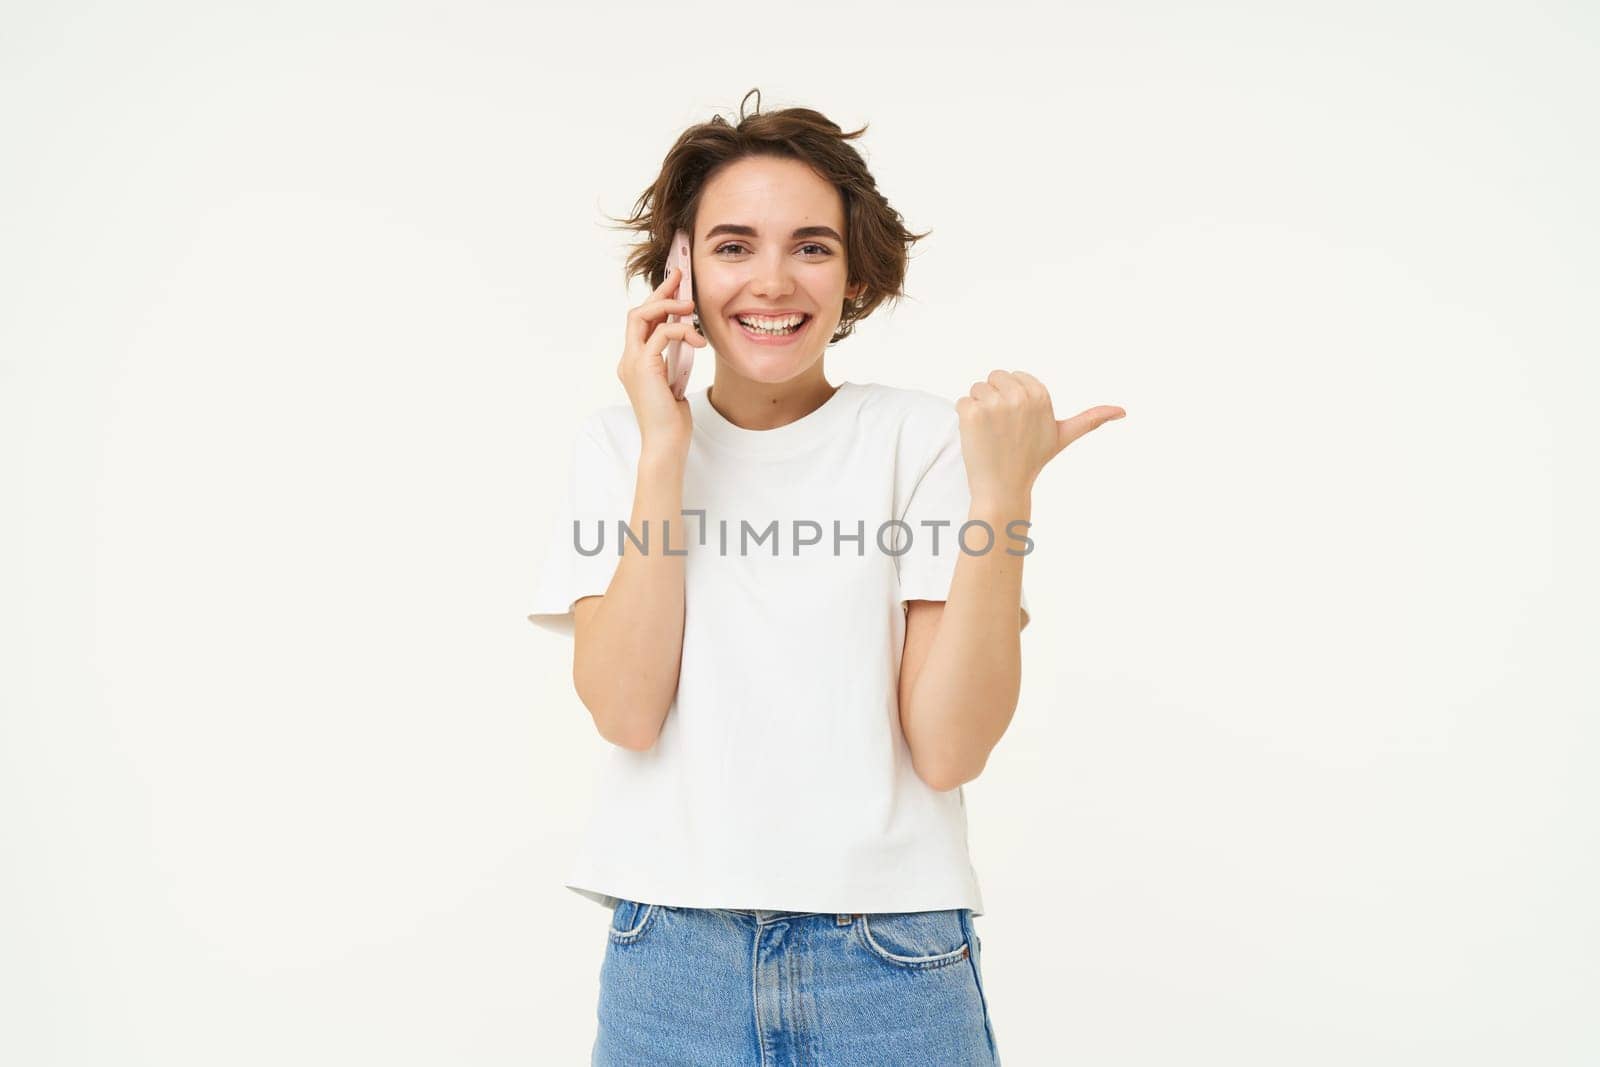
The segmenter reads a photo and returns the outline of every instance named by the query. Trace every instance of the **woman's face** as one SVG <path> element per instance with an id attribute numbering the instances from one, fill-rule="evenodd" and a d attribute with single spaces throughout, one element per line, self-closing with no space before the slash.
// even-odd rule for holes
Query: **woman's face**
<path id="1" fill-rule="evenodd" d="M 799 377 L 821 359 L 841 316 L 844 299 L 858 295 L 861 286 L 846 288 L 843 202 L 840 192 L 798 160 L 749 156 L 726 166 L 704 187 L 694 224 L 692 269 L 696 306 L 704 333 L 722 365 L 751 381 L 776 384 Z M 758 332 L 739 322 L 756 315 L 789 323 L 794 317 L 787 312 L 806 316 L 795 333 Z"/>

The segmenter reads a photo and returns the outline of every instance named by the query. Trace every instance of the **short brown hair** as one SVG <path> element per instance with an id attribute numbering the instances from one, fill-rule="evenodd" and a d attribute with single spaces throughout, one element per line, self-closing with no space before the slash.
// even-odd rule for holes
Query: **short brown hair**
<path id="1" fill-rule="evenodd" d="M 684 131 L 665 157 L 660 173 L 638 199 L 621 227 L 642 234 L 644 239 L 633 246 L 625 265 L 625 280 L 644 274 L 652 291 L 665 280 L 671 240 L 677 229 L 690 229 L 706 184 L 722 168 L 744 157 L 767 156 L 800 160 L 839 190 L 844 205 L 847 285 L 863 285 L 857 301 L 846 300 L 831 344 L 849 336 L 855 325 L 885 301 L 902 298 L 911 246 L 932 232 L 910 233 L 901 217 L 880 192 L 860 153 L 848 142 L 862 136 L 867 125 L 849 133 L 815 110 L 796 107 L 762 113 L 758 88 L 750 90 L 757 98 L 756 111 L 746 117 L 742 101 L 737 127 L 717 115 Z"/>

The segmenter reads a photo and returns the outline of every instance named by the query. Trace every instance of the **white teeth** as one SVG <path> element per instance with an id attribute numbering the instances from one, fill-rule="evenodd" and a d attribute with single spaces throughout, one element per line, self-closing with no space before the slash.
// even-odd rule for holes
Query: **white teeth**
<path id="1" fill-rule="evenodd" d="M 791 333 L 806 320 L 804 315 L 795 315 L 782 318 L 769 319 L 765 318 L 736 317 L 737 321 L 754 332 L 776 335 Z"/>

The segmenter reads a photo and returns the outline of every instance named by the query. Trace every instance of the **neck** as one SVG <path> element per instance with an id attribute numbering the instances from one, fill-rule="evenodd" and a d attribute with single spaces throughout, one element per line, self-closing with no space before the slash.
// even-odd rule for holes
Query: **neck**
<path id="1" fill-rule="evenodd" d="M 822 406 L 839 388 L 826 382 L 819 363 L 814 373 L 782 383 L 756 382 L 719 371 L 707 393 L 707 399 L 718 412 L 732 424 L 743 429 L 758 430 L 775 429 L 804 417 Z"/>

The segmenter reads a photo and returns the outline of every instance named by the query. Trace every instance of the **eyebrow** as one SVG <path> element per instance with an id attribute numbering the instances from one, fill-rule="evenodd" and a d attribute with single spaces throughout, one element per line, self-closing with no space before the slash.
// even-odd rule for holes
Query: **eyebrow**
<path id="1" fill-rule="evenodd" d="M 831 227 L 818 225 L 797 228 L 790 236 L 795 239 L 806 237 L 828 237 L 843 245 L 844 241 L 840 234 Z M 721 234 L 730 234 L 739 236 L 758 237 L 757 229 L 749 225 L 732 224 L 720 224 L 713 227 L 704 235 L 706 240 Z"/>

